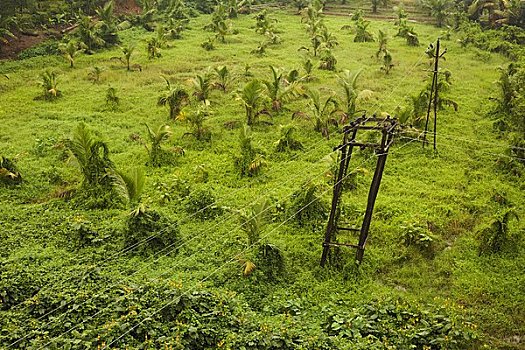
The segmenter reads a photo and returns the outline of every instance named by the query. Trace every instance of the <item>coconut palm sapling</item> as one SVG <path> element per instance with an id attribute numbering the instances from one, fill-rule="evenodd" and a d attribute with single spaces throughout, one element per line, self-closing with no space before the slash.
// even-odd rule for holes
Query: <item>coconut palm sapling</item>
<path id="1" fill-rule="evenodd" d="M 169 118 L 174 120 L 178 117 L 181 112 L 183 107 L 189 103 L 189 96 L 188 92 L 184 89 L 180 87 L 173 87 L 169 81 L 165 77 L 164 79 L 166 83 L 166 88 L 163 94 L 159 98 L 157 104 L 160 106 L 167 106 L 169 109 Z"/>

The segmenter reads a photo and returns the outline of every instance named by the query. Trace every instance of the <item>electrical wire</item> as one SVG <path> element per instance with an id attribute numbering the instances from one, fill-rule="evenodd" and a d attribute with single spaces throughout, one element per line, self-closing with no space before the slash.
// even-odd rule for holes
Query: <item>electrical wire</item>
<path id="1" fill-rule="evenodd" d="M 115 258 L 132 250 L 143 244 L 147 243 L 149 240 L 153 239 L 157 236 L 163 232 L 161 231 L 150 236 L 142 241 L 137 243 L 133 246 L 127 247 L 122 251 L 117 253 L 103 262 L 116 259 Z M 417 62 L 413 65 L 409 71 L 405 76 L 407 76 L 414 68 L 420 64 L 421 60 L 424 55 L 422 55 Z M 67 305 L 62 305 L 38 318 L 40 319 L 52 313 L 58 309 L 63 307 Z M 195 213 L 186 218 L 188 220 L 193 216 L 202 211 L 207 209 L 209 207 L 206 207 Z M 322 142 L 319 142 L 313 145 L 308 153 L 313 150 L 315 146 Z M 247 186 L 241 187 L 243 188 L 238 189 L 234 192 L 238 193 Z M 11 346 L 24 339 L 23 337 L 16 342 L 11 345 Z M 394 94 L 395 89 L 390 93 L 389 97 Z M 166 232 L 173 227 L 169 227 L 165 232 Z M 217 201 L 210 205 L 214 205 L 219 201 Z M 371 117 L 367 117 L 365 121 L 369 119 Z M 166 254 L 162 256 L 168 255 L 171 251 Z M 168 246 L 167 249 L 168 249 L 172 246 Z M 174 249 L 181 249 L 178 247 Z M 189 243 L 187 241 L 185 244 Z M 251 202 L 253 203 L 257 201 Z M 194 239 L 192 238 L 190 241 Z"/>
<path id="2" fill-rule="evenodd" d="M 195 284 L 197 285 L 201 284 L 206 281 L 219 271 L 224 267 L 236 261 L 236 257 L 245 253 L 254 247 L 267 237 L 285 224 L 292 219 L 298 214 L 305 209 L 315 201 L 314 199 L 301 208 L 276 227 L 262 237 L 257 241 L 250 245 L 245 249 L 231 258 L 225 263 L 217 268 L 210 274 Z M 110 343 L 104 346 L 101 350 L 106 349 L 110 346 L 142 324 L 146 321 L 144 320 L 133 326 L 117 338 Z M 174 303 L 178 299 L 173 299 L 167 303 L 148 316 L 149 319 L 167 307 Z M 366 159 L 358 166 L 352 171 L 354 171 L 373 157 L 381 155 L 382 154 L 373 154 Z M 177 297 L 179 298 L 191 292 L 195 288 L 191 288 Z M 353 173 L 351 171 L 339 181 L 339 183 L 343 181 Z M 321 196 L 325 194 L 333 188 L 330 188 L 321 193 Z M 411 143 L 409 142 L 398 149 L 398 150 L 406 146 Z"/>

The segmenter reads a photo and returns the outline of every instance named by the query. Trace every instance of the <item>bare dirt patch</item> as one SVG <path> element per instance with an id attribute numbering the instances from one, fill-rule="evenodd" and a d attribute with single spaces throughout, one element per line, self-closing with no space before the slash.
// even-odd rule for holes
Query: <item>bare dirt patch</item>
<path id="1" fill-rule="evenodd" d="M 20 32 L 16 32 L 12 33 L 17 37 L 15 38 L 9 38 L 8 43 L 2 46 L 0 52 L 0 59 L 15 59 L 21 51 L 37 45 L 46 40 L 50 38 L 49 34 L 39 32 L 34 34 L 25 34 Z"/>

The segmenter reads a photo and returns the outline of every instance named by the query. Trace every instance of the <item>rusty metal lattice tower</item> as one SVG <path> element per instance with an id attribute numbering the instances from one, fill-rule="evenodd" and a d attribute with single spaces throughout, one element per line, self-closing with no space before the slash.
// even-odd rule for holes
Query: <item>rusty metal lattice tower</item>
<path id="1" fill-rule="evenodd" d="M 323 244 L 323 251 L 321 261 L 321 266 L 325 265 L 328 259 L 331 247 L 349 247 L 357 249 L 356 256 L 356 260 L 360 262 L 362 261 L 371 221 L 372 215 L 389 149 L 393 142 L 394 138 L 394 133 L 398 125 L 397 119 L 389 118 L 379 118 L 374 115 L 373 117 L 362 116 L 343 128 L 343 139 L 341 144 L 334 149 L 334 151 L 340 151 L 339 166 L 338 171 L 333 188 L 333 195 L 330 213 Z M 377 156 L 377 162 L 372 182 L 370 187 L 365 215 L 360 229 L 338 226 L 338 215 L 343 189 L 354 147 L 358 147 L 361 149 L 369 148 L 374 149 Z M 336 242 L 336 232 L 340 230 L 343 231 L 352 231 L 359 232 L 359 240 L 358 244 L 341 243 Z M 378 143 L 362 142 L 357 139 L 359 132 L 363 130 L 371 130 L 381 133 L 381 139 Z"/>

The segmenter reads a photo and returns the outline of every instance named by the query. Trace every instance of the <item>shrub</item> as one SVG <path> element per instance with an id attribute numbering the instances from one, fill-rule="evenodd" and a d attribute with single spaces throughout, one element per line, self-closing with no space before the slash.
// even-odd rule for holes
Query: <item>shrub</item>
<path id="1" fill-rule="evenodd" d="M 199 187 L 191 192 L 184 200 L 184 206 L 187 213 L 200 220 L 214 219 L 222 214 L 223 209 L 216 204 L 216 199 L 211 189 L 204 187 Z"/>
<path id="2" fill-rule="evenodd" d="M 276 143 L 276 152 L 285 152 L 289 150 L 302 150 L 303 146 L 301 142 L 295 139 L 293 134 L 296 129 L 294 125 L 287 125 L 281 126 L 280 135 L 281 135 L 279 139 Z"/>
<path id="3" fill-rule="evenodd" d="M 74 221 L 70 226 L 69 234 L 69 238 L 71 243 L 74 248 L 78 249 L 96 245 L 102 242 L 110 236 L 102 236 L 96 231 L 91 228 L 91 223 L 82 219 L 81 217 L 76 217 Z"/>
<path id="4" fill-rule="evenodd" d="M 24 50 L 18 54 L 18 59 L 26 59 L 34 57 L 54 55 L 59 55 L 59 46 L 58 41 L 54 40 L 48 40 L 50 41 L 45 41 L 37 45 L 30 48 Z"/>
<path id="5" fill-rule="evenodd" d="M 251 127 L 246 126 L 241 129 L 240 138 L 240 156 L 236 157 L 234 161 L 235 168 L 237 169 L 241 177 L 244 176 L 248 176 L 250 177 L 258 175 L 266 164 L 266 161 L 262 155 L 258 153 L 256 149 L 252 146 Z"/>
<path id="6" fill-rule="evenodd" d="M 478 238 L 480 242 L 479 249 L 479 255 L 493 253 L 497 253 L 502 251 L 509 246 L 512 242 L 517 240 L 517 235 L 514 234 L 510 228 L 511 220 L 519 220 L 518 214 L 512 208 L 508 208 L 493 216 L 488 224 L 483 226 L 478 232 Z"/>
<path id="7" fill-rule="evenodd" d="M 175 251 L 174 246 L 178 242 L 179 232 L 178 223 L 169 221 L 169 220 L 156 211 L 148 209 L 141 204 L 137 209 L 132 212 L 127 219 L 124 231 L 124 245 L 127 251 L 132 251 L 139 254 L 149 254 L 161 251 L 165 254 L 169 252 L 171 253 Z"/>
<path id="8" fill-rule="evenodd" d="M 274 245 L 269 243 L 259 245 L 257 254 L 256 258 L 257 266 L 263 273 L 267 279 L 271 281 L 275 281 L 279 279 L 283 274 L 285 268 L 285 264 L 284 257 L 281 251 L 278 247 Z"/>
<path id="9" fill-rule="evenodd" d="M 9 185 L 18 185 L 23 181 L 21 176 L 15 163 L 11 160 L 2 156 L 0 158 L 0 184 Z"/>
<path id="10" fill-rule="evenodd" d="M 113 111 L 117 109 L 120 103 L 120 99 L 117 95 L 116 89 L 113 87 L 109 87 L 106 92 L 105 102 L 106 108 Z"/>
<path id="11" fill-rule="evenodd" d="M 319 196 L 318 194 L 320 187 L 313 183 L 306 183 L 298 190 L 292 194 L 288 208 L 288 212 L 287 214 L 289 217 L 294 216 L 292 219 L 300 226 L 305 226 L 308 224 L 315 224 L 319 221 L 325 219 L 328 209 L 326 205 Z"/>
<path id="12" fill-rule="evenodd" d="M 408 248 L 412 248 L 422 253 L 427 256 L 433 256 L 435 248 L 435 237 L 426 229 L 417 224 L 411 223 L 405 223 L 401 228 L 403 229 L 402 238 L 402 243 Z"/>
<path id="13" fill-rule="evenodd" d="M 215 49 L 215 44 L 214 46 L 215 40 L 215 39 L 211 37 L 210 36 L 207 40 L 201 43 L 201 47 L 205 49 L 206 51 L 210 51 Z"/>
<path id="14" fill-rule="evenodd" d="M 430 305 L 424 307 L 412 305 L 402 301 L 388 300 L 370 303 L 350 308 L 343 308 L 339 305 L 335 308 L 326 308 L 323 312 L 325 319 L 322 325 L 323 329 L 328 335 L 342 340 L 346 343 L 353 343 L 356 349 L 383 349 L 385 345 L 383 341 L 388 338 L 388 344 L 397 349 L 458 349 L 476 348 L 474 342 L 478 335 L 472 330 L 476 327 L 463 318 L 455 315 L 451 311 L 444 308 Z"/>

